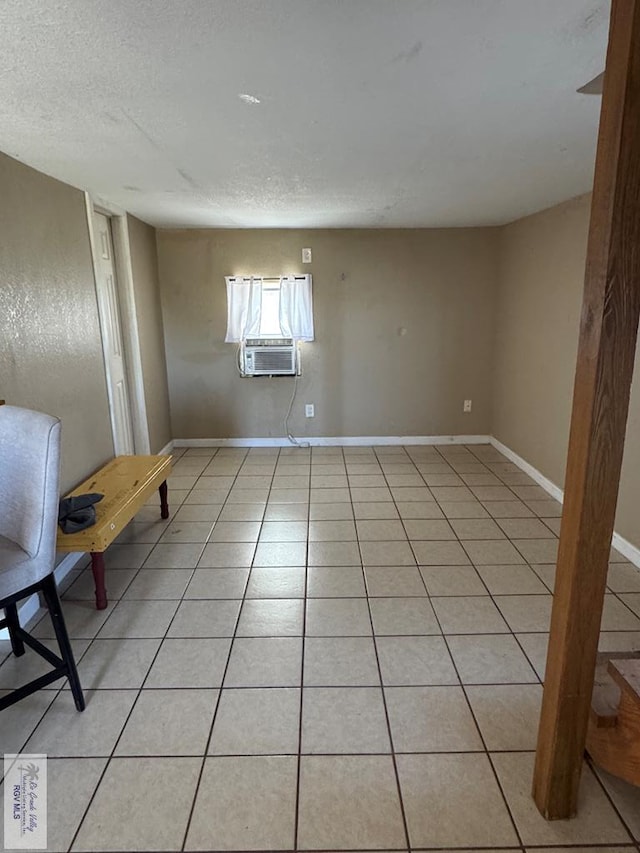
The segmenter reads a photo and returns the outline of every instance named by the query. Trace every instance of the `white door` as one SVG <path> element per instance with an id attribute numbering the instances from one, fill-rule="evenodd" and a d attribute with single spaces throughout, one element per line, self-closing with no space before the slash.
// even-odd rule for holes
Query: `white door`
<path id="1" fill-rule="evenodd" d="M 133 454 L 134 450 L 133 435 L 128 391 L 126 366 L 123 342 L 110 220 L 107 216 L 94 211 L 96 282 L 105 364 L 115 455 Z"/>

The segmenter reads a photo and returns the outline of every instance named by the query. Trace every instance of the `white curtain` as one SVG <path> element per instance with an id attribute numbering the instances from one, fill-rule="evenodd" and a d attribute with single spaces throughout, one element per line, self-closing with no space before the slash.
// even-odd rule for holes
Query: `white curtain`
<path id="1" fill-rule="evenodd" d="M 259 336 L 262 296 L 262 278 L 255 277 L 247 278 L 226 277 L 227 301 L 227 329 L 225 342 L 241 342 L 247 338 Z"/>
<path id="2" fill-rule="evenodd" d="M 311 275 L 303 276 L 282 276 L 280 284 L 279 317 L 282 336 L 292 338 L 297 341 L 314 341 L 313 305 L 312 298 L 312 284 Z"/>

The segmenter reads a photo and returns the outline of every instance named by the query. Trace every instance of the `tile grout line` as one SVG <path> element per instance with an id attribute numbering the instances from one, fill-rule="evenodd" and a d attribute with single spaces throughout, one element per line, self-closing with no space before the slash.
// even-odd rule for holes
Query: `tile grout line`
<path id="1" fill-rule="evenodd" d="M 600 775 L 597 771 L 597 767 L 589 754 L 585 750 L 584 759 L 583 759 L 589 770 L 595 778 L 596 783 L 617 816 L 632 841 L 636 840 L 630 825 L 627 822 L 606 787 Z"/>
<path id="2" fill-rule="evenodd" d="M 524 842 L 521 836 L 511 809 L 508 802 L 487 746 L 485 738 L 480 727 L 467 693 L 463 679 L 462 679 L 448 642 L 447 636 L 444 632 L 442 624 L 432 603 L 432 608 L 434 615 L 440 629 L 443 640 L 457 677 L 461 689 L 476 730 L 483 746 L 484 754 L 488 761 L 507 813 L 513 829 L 518 840 L 520 848 L 524 851 Z M 420 573 L 429 600 L 431 603 L 431 596 L 430 596 L 424 579 Z M 475 566 L 469 557 L 471 564 L 475 570 Z M 454 527 L 454 532 L 457 538 L 457 533 Z M 437 503 L 437 499 L 434 494 L 434 498 Z M 452 754 L 448 750 L 446 754 Z"/>
<path id="3" fill-rule="evenodd" d="M 457 675 L 462 692 L 476 729 L 483 745 L 485 754 L 492 772 L 513 829 L 518 840 L 520 848 L 524 851 L 525 847 L 524 842 L 502 786 L 496 769 L 487 746 L 485 738 L 479 725 L 467 692 L 448 642 L 447 637 L 443 631 L 443 639 L 448 652 Z M 435 609 L 433 608 L 436 619 L 442 631 L 442 625 Z"/>
<path id="4" fill-rule="evenodd" d="M 504 804 L 507 813 L 516 837 L 520 843 L 520 848 L 524 851 L 524 844 L 514 818 L 499 780 L 488 750 L 485 739 L 477 720 L 470 702 L 456 662 L 449 645 L 446 634 L 444 633 L 442 624 L 434 607 L 425 580 L 420 570 L 419 574 L 436 621 L 440 630 L 443 641 L 458 680 L 458 685 L 461 689 L 476 730 L 483 746 L 483 754 L 487 757 Z M 436 496 L 431 493 L 438 506 L 442 510 Z M 454 528 L 450 524 L 457 539 L 457 533 Z M 471 566 L 475 565 L 471 562 Z"/>
<path id="5" fill-rule="evenodd" d="M 510 685 L 523 687 L 532 686 L 540 686 L 538 681 L 483 682 L 467 682 L 468 687 L 500 687 Z M 237 691 L 258 689 L 271 690 L 292 688 L 292 684 L 275 684 L 277 685 L 245 686 L 236 686 L 225 688 Z M 382 639 L 404 639 L 429 638 L 434 639 L 441 638 L 446 635 L 438 634 L 406 635 L 386 635 L 377 635 Z M 178 691 L 187 689 L 193 691 L 204 691 L 218 689 L 214 687 L 191 687 L 187 688 L 177 687 L 150 687 L 146 686 L 144 691 Z M 336 639 L 340 640 L 367 639 L 370 635 L 359 634 L 339 635 L 315 635 L 311 639 Z M 113 692 L 124 691 L 133 692 L 139 688 L 121 687 L 109 687 L 107 688 L 92 688 L 90 692 Z M 424 688 L 429 688 L 445 686 L 440 682 L 422 682 L 409 685 L 397 684 L 387 685 L 392 687 L 407 686 L 414 686 Z M 236 639 L 301 639 L 301 635 L 280 635 L 276 637 L 236 637 Z M 328 683 L 308 685 L 311 687 L 326 689 L 340 685 Z M 370 684 L 344 685 L 356 689 L 379 686 L 375 683 Z M 452 635 L 445 636 L 488 636 L 505 637 L 509 634 L 477 635 L 473 634 L 461 635 Z M 231 639 L 228 637 L 200 638 L 203 639 Z M 365 601 L 366 595 L 356 600 Z M 180 639 L 193 639 L 191 638 L 176 638 Z M 426 596 L 421 599 L 426 601 Z"/>
<path id="6" fill-rule="evenodd" d="M 446 518 L 456 538 L 456 540 L 462 547 L 470 565 L 478 576 L 482 584 L 487 591 L 487 594 L 509 631 L 499 633 L 498 636 L 507 636 L 511 635 L 527 661 L 532 670 L 533 674 L 538 680 L 539 683 L 541 680 L 536 669 L 533 665 L 520 643 L 513 630 L 505 618 L 497 603 L 495 602 L 494 597 L 468 552 L 458 534 L 448 518 Z M 451 653 L 450 646 L 447 640 L 447 636 L 488 636 L 494 634 L 486 634 L 483 632 L 475 632 L 463 634 L 453 633 L 446 634 L 442 629 L 440 618 L 437 615 L 436 609 L 433 605 L 432 598 L 440 598 L 437 596 L 433 596 L 430 594 L 422 572 L 420 572 L 421 577 L 435 616 L 438 623 L 441 629 L 442 635 L 445 639 L 446 646 L 457 672 L 457 666 Z M 432 495 L 441 512 L 446 516 L 438 499 L 434 493 Z M 479 464 L 484 464 L 473 452 L 465 448 L 470 455 L 477 460 Z M 448 466 L 449 464 L 447 460 L 436 447 L 436 451 Z M 479 502 L 479 500 L 474 494 L 474 498 Z M 508 535 L 506 541 L 511 541 Z M 459 683 L 463 684 L 462 678 Z M 459 476 L 457 471 L 455 476 Z M 531 632 L 535 634 L 539 632 Z M 528 565 L 525 560 L 525 565 Z M 495 522 L 495 519 L 491 519 Z"/>
<path id="7" fill-rule="evenodd" d="M 484 746 L 472 749 L 452 749 L 444 751 L 435 749 L 417 750 L 393 750 L 396 756 L 412 756 L 429 755 L 433 756 L 454 755 L 484 755 L 490 752 L 494 754 L 510 754 L 531 755 L 534 750 L 528 749 L 488 749 Z M 209 758 L 286 757 L 298 758 L 297 752 L 274 751 L 257 753 L 253 752 L 242 752 L 214 753 L 205 757 Z M 302 757 L 339 757 L 348 756 L 352 757 L 363 756 L 370 757 L 381 756 L 386 757 L 391 755 L 392 750 L 384 752 L 378 751 L 310 752 L 302 753 Z M 151 755 L 141 752 L 114 757 L 130 759 L 144 759 L 201 758 L 201 755 L 192 753 L 155 753 Z M 317 687 L 313 685 L 309 690 L 379 690 L 381 685 L 342 686 L 336 684 Z M 106 760 L 110 757 L 105 754 L 100 755 L 80 756 L 71 754 L 55 756 L 49 760 Z M 427 685 L 430 690 L 448 690 L 462 686 L 452 684 Z M 392 689 L 412 689 L 416 687 L 421 690 L 423 685 L 387 685 Z M 271 688 L 275 689 L 291 689 L 289 688 Z M 227 688 L 234 691 L 237 688 Z"/>
<path id="8" fill-rule="evenodd" d="M 407 849 L 411 851 L 411 842 L 407 817 L 394 744 L 387 702 L 379 656 L 375 629 L 368 591 L 369 586 L 367 577 L 359 538 L 357 540 L 361 563 L 361 568 L 365 589 L 367 608 L 372 635 L 372 641 L 380 685 L 379 688 L 383 706 L 393 768 L 400 810 Z M 349 485 L 349 491 L 352 499 L 351 487 Z M 353 512 L 353 500 L 351 500 L 352 510 Z M 357 524 L 356 526 L 356 537 L 357 535 Z M 385 481 L 389 486 L 385 476 Z"/>
<path id="9" fill-rule="evenodd" d="M 507 624 L 511 632 L 513 638 L 518 647 L 524 656 L 530 667 L 537 679 L 539 684 L 543 684 L 543 679 L 540 674 L 537 667 L 534 665 L 533 661 L 522 644 L 517 634 L 511 627 L 508 623 Z M 548 634 L 548 630 L 544 632 L 519 632 L 522 633 L 535 633 Z M 502 615 L 502 612 L 494 600 L 494 604 Z M 532 569 L 529 563 L 525 559 L 525 565 Z M 470 451 L 472 456 L 479 459 L 473 451 Z M 531 570 L 539 577 L 538 573 L 533 569 Z M 545 586 L 544 582 L 541 577 L 540 579 Z M 553 591 L 550 592 L 553 598 Z M 507 620 L 505 618 L 505 623 Z"/>
<path id="10" fill-rule="evenodd" d="M 302 760 L 303 721 L 304 707 L 304 678 L 307 608 L 309 571 L 309 549 L 312 477 L 312 450 L 309 450 L 309 477 L 306 528 L 307 532 L 305 549 L 304 592 L 302 622 L 301 662 L 300 683 L 299 721 L 298 726 L 298 749 L 297 762 L 293 849 L 297 851 L 299 847 L 300 794 L 301 786 Z"/>
<path id="11" fill-rule="evenodd" d="M 221 678 L 220 685 L 212 719 L 200 766 L 187 821 L 185 827 L 183 839 L 180 851 L 185 850 L 205 767 L 213 735 L 214 728 L 223 694 L 223 690 L 244 605 L 251 577 L 257 544 L 253 551 L 251 565 L 244 588 L 244 593 L 238 611 L 223 673 Z M 222 507 L 225 508 L 233 487 L 246 460 L 250 455 L 248 451 L 243 455 L 243 460 L 234 478 L 234 482 Z M 266 504 L 260 524 L 261 531 L 266 512 Z"/>

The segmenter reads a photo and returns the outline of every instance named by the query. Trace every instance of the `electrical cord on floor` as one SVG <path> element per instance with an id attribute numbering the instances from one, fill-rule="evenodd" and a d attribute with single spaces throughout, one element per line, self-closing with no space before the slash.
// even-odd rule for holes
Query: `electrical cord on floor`
<path id="1" fill-rule="evenodd" d="M 288 423 L 297 391 L 298 379 L 298 374 L 296 370 L 293 390 L 286 416 L 283 423 L 285 435 L 292 444 L 300 448 L 308 448 L 311 446 L 309 442 L 301 442 L 296 439 L 289 430 Z"/>

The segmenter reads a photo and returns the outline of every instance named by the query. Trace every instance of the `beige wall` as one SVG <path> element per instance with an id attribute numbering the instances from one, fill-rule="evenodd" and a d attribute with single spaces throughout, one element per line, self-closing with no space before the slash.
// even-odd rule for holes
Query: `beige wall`
<path id="1" fill-rule="evenodd" d="M 235 366 L 236 346 L 223 343 L 226 325 L 225 274 L 313 273 L 316 341 L 303 345 L 303 371 L 290 423 L 295 435 L 340 436 L 475 434 L 490 432 L 492 341 L 498 234 L 496 229 L 451 229 L 447 230 L 158 231 L 158 247 L 173 430 L 174 438 L 254 437 L 283 436 L 283 420 L 292 391 L 291 378 L 241 379 Z M 313 265 L 300 264 L 302 246 L 313 249 Z M 315 403 L 316 418 L 304 419 L 304 403 Z M 462 414 L 463 399 L 473 399 L 473 413 Z"/>
<path id="2" fill-rule="evenodd" d="M 589 208 L 589 196 L 584 196 L 511 224 L 502 229 L 495 348 L 493 435 L 559 485 L 563 484 L 583 282 Z"/>
<path id="3" fill-rule="evenodd" d="M 156 453 L 172 439 L 171 430 L 163 326 L 160 300 L 155 229 L 132 216 L 127 216 L 140 348 L 151 452 Z"/>
<path id="4" fill-rule="evenodd" d="M 0 387 L 0 397 L 11 404 L 42 410 L 61 418 L 63 426 L 62 488 L 71 487 L 113 454 L 100 335 L 84 198 L 81 192 L 43 175 L 0 153 Z"/>
<path id="5" fill-rule="evenodd" d="M 496 318 L 493 435 L 562 488 L 564 481 L 582 296 L 591 196 L 584 196 L 518 221 L 502 229 L 500 251 L 500 270 Z M 633 388 L 616 525 L 616 531 L 640 547 L 640 517 L 636 509 L 640 503 L 640 394 Z M 640 376 L 640 359 L 636 356 L 636 376 Z"/>
<path id="6" fill-rule="evenodd" d="M 61 418 L 63 426 L 62 490 L 72 487 L 114 455 L 84 193 L 0 154 L 0 365 L 0 395 L 7 403 L 46 411 Z M 158 450 L 171 440 L 165 360 L 154 229 L 129 216 L 129 233 L 144 382 L 152 452 Z"/>

